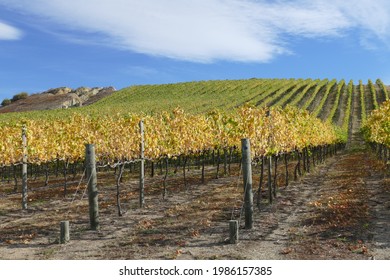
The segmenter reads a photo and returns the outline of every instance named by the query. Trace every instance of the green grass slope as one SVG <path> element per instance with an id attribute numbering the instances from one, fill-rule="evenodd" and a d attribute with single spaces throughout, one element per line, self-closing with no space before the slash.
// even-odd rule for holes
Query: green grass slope
<path id="1" fill-rule="evenodd" d="M 195 114 L 202 113 L 215 109 L 228 110 L 247 103 L 257 106 L 279 106 L 283 107 L 289 105 L 295 106 L 308 110 L 321 119 L 332 122 L 345 129 L 353 118 L 362 118 L 389 97 L 386 88 L 379 79 L 374 84 L 370 79 L 366 86 L 360 81 L 353 86 L 353 81 L 337 81 L 333 79 L 258 79 L 254 78 L 242 80 L 218 80 L 155 85 L 147 85 L 133 86 L 120 90 L 109 96 L 91 105 L 80 108 L 45 111 L 37 111 L 22 113 L 16 113 L 0 114 L 0 121 L 11 121 L 23 118 L 52 118 L 64 117 L 75 112 L 94 115 L 124 113 L 142 113 L 150 114 L 161 111 L 170 111 L 179 106 L 187 112 Z M 359 97 L 357 106 L 352 104 L 355 95 Z M 357 110 L 353 107 L 364 108 Z"/>

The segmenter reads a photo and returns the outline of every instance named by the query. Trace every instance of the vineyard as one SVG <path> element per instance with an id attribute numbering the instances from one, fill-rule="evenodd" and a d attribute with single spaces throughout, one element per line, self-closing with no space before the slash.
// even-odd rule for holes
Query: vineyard
<path id="1" fill-rule="evenodd" d="M 384 175 L 388 166 L 390 139 L 388 88 L 380 80 L 364 82 L 311 79 L 251 79 L 243 80 L 209 81 L 159 85 L 135 86 L 121 90 L 91 105 L 76 109 L 1 114 L 0 119 L 0 196 L 2 203 L 0 210 L 1 227 L 0 246 L 10 246 L 42 242 L 52 249 L 57 242 L 59 222 L 66 219 L 80 232 L 70 239 L 76 241 L 88 225 L 87 185 L 92 181 L 86 166 L 86 143 L 96 146 L 96 164 L 102 222 L 100 234 L 104 237 L 112 236 L 114 231 L 109 221 L 121 217 L 118 223 L 132 224 L 131 240 L 122 240 L 120 245 L 136 251 L 132 257 L 144 258 L 134 246 L 161 246 L 167 249 L 179 248 L 166 258 L 176 258 L 182 254 L 187 245 L 208 232 L 223 238 L 229 235 L 228 230 L 221 229 L 221 224 L 232 219 L 242 220 L 244 210 L 243 181 L 241 138 L 249 138 L 251 146 L 251 164 L 254 169 L 253 195 L 260 215 L 269 214 L 263 222 L 268 225 L 265 229 L 258 231 L 256 237 L 271 234 L 275 217 L 274 208 L 287 201 L 292 202 L 297 194 L 284 197 L 301 180 L 323 166 L 346 147 L 349 151 L 358 148 L 364 140 L 372 146 L 379 160 L 370 161 Z M 17 210 L 24 209 L 19 218 L 27 216 L 37 218 L 46 213 L 49 222 L 31 222 L 19 224 L 14 219 Z M 32 258 L 60 257 L 52 251 L 47 257 L 43 252 Z M 133 258 L 121 252 L 111 258 Z M 52 200 L 58 204 L 53 210 Z M 173 237 L 166 236 L 171 229 Z M 282 209 L 282 219 L 287 219 Z"/>

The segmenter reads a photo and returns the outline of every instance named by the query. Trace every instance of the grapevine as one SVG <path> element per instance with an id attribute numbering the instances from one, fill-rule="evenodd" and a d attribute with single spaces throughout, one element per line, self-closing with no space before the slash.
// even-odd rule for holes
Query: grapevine
<path id="1" fill-rule="evenodd" d="M 371 115 L 368 118 L 362 130 L 364 134 L 366 141 L 381 144 L 390 147 L 390 101 L 386 101 L 381 105 L 379 109 L 372 111 Z"/>
<path id="2" fill-rule="evenodd" d="M 377 79 L 376 82 L 377 86 L 378 85 L 384 96 L 385 101 L 386 100 L 389 100 L 389 95 L 385 85 L 384 84 L 381 79 Z"/>
<path id="3" fill-rule="evenodd" d="M 343 79 L 337 84 L 336 97 L 334 103 L 330 112 L 327 118 L 327 119 L 330 123 L 334 118 L 336 111 L 339 106 L 341 92 L 345 85 L 345 80 Z"/>
<path id="4" fill-rule="evenodd" d="M 372 96 L 372 98 L 374 109 L 378 109 L 379 105 L 378 104 L 377 97 L 377 93 L 374 85 L 371 80 L 370 78 L 368 81 L 368 84 L 369 90 Z"/>
<path id="5" fill-rule="evenodd" d="M 366 112 L 365 95 L 365 91 L 364 86 L 361 79 L 360 81 L 359 79 L 359 91 L 360 95 L 361 113 L 361 117 L 362 121 L 365 121 L 367 116 Z"/>
<path id="6" fill-rule="evenodd" d="M 270 109 L 254 107 L 247 105 L 238 108 L 228 113 L 215 110 L 207 114 L 191 115 L 178 108 L 170 112 L 164 112 L 152 115 L 138 114 L 127 114 L 105 115 L 97 117 L 75 113 L 66 118 L 49 118 L 42 120 L 31 120 L 25 119 L 11 123 L 7 122 L 0 122 L 0 165 L 8 165 L 20 163 L 22 158 L 21 139 L 20 135 L 22 124 L 27 127 L 28 148 L 29 162 L 37 164 L 58 160 L 73 162 L 80 161 L 84 155 L 85 144 L 91 143 L 96 145 L 96 153 L 99 161 L 109 164 L 119 161 L 131 161 L 139 158 L 139 149 L 140 137 L 138 129 L 138 122 L 142 119 L 145 125 L 145 156 L 153 161 L 165 157 L 174 157 L 182 155 L 200 154 L 207 150 L 228 148 L 239 145 L 241 138 L 249 137 L 253 144 L 255 156 L 288 152 L 310 146 L 316 146 L 335 143 L 340 140 L 332 126 L 313 117 L 307 112 L 291 107 Z M 267 110 L 271 110 L 272 120 L 266 117 Z M 272 135 L 272 144 L 267 140 Z"/>

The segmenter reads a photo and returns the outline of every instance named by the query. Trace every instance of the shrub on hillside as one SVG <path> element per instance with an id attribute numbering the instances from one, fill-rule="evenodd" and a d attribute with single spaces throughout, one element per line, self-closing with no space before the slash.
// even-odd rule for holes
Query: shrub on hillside
<path id="1" fill-rule="evenodd" d="M 1 104 L 1 106 L 6 106 L 10 104 L 11 104 L 12 101 L 9 99 L 4 99 Z"/>
<path id="2" fill-rule="evenodd" d="M 28 93 L 24 92 L 17 94 L 13 96 L 12 101 L 13 102 L 18 101 L 16 100 L 26 99 L 28 97 Z"/>

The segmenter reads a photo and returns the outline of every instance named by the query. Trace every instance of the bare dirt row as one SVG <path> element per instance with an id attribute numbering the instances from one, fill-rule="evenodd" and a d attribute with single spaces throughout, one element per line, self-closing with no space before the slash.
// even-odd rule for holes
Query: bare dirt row
<path id="1" fill-rule="evenodd" d="M 354 151 L 348 151 L 327 160 L 326 164 L 319 165 L 309 174 L 286 187 L 281 186 L 274 204 L 269 205 L 264 202 L 254 213 L 254 229 L 245 231 L 240 211 L 242 204 L 242 179 L 238 170 L 232 171 L 231 175 L 216 180 L 211 170 L 204 185 L 199 182 L 199 174 L 194 171 L 193 176 L 188 177 L 188 188 L 184 189 L 180 178 L 169 181 L 169 193 L 166 199 L 161 198 L 161 185 L 156 178 L 149 182 L 153 187 L 147 190 L 146 207 L 140 210 L 137 205 L 136 182 L 123 183 L 122 205 L 126 213 L 121 217 L 117 217 L 114 188 L 107 182 L 100 188 L 101 228 L 98 232 L 89 230 L 87 202 L 79 197 L 72 203 L 73 197 L 63 198 L 61 192 L 41 192 L 31 198 L 29 211 L 18 210 L 20 198 L 18 194 L 10 194 L 1 197 L 0 222 L 0 259 L 374 259 L 390 259 L 389 221 L 390 213 L 390 180 L 384 176 L 384 167 L 367 150 Z M 241 218 L 241 225 L 238 245 L 228 244 L 228 220 Z M 71 230 L 71 241 L 66 244 L 58 245 L 59 221 L 69 219 Z M 43 199 L 46 194 L 51 199 Z"/>

